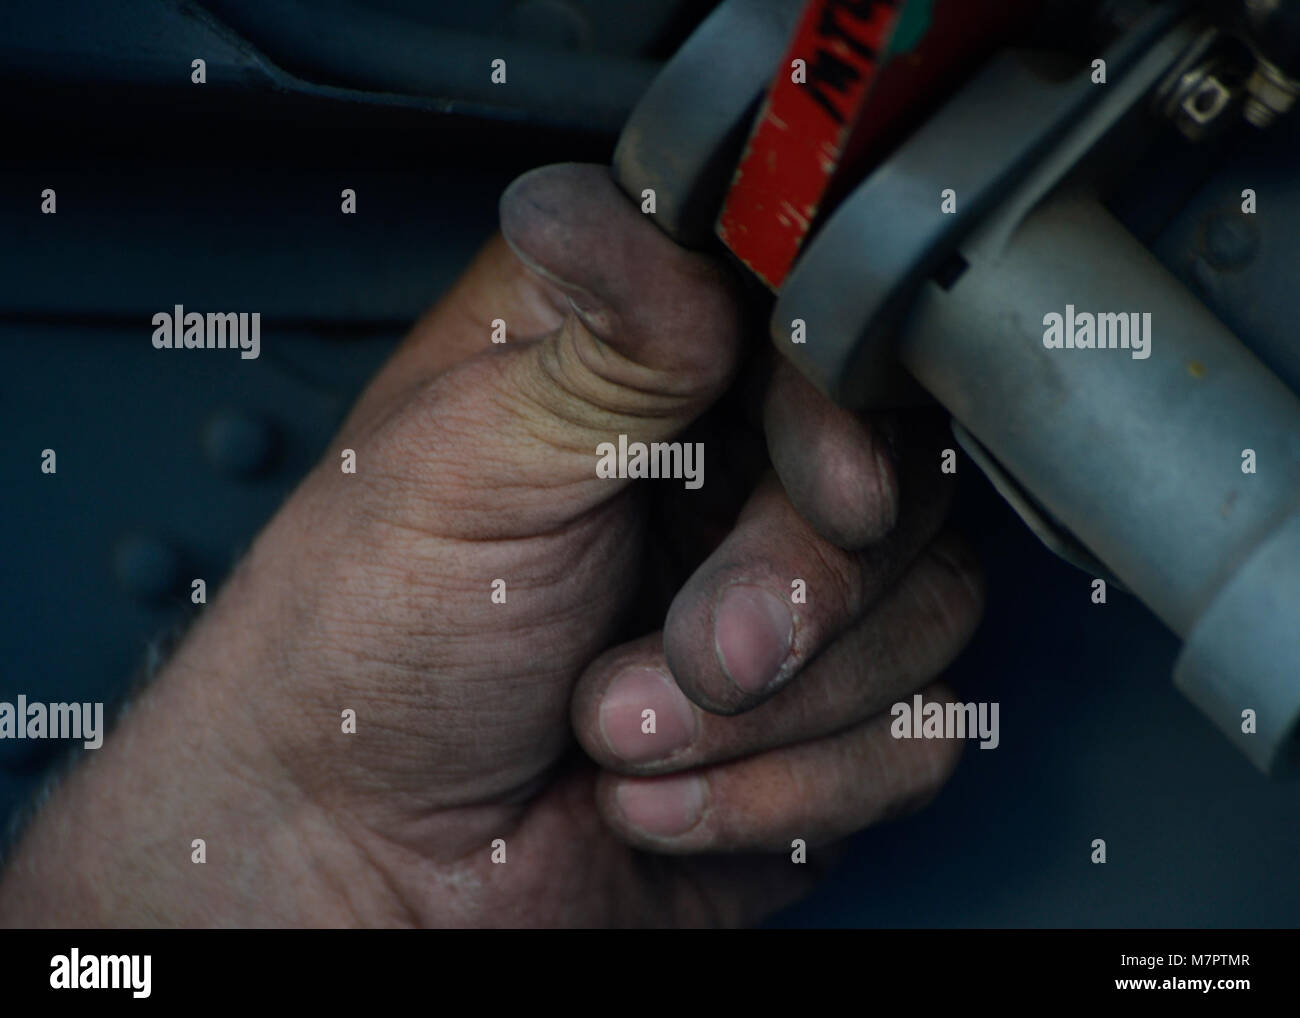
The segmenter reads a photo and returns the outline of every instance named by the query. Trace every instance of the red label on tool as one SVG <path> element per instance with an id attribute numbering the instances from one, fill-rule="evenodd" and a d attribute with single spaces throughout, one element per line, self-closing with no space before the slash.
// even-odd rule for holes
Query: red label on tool
<path id="1" fill-rule="evenodd" d="M 901 135 L 908 116 L 930 102 L 1038 0 L 809 0 L 752 132 L 717 223 L 717 235 L 770 289 L 779 290 L 818 214 L 861 178 L 863 162 L 878 160 Z"/>

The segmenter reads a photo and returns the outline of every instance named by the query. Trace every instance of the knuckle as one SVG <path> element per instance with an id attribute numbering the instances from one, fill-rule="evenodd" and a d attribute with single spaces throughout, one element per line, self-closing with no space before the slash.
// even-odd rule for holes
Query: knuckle
<path id="1" fill-rule="evenodd" d="M 982 616 L 985 596 L 982 573 L 973 556 L 948 541 L 936 541 L 929 549 L 920 568 L 914 570 L 913 590 L 918 606 L 934 630 L 950 643 L 963 643 L 970 637 Z"/>

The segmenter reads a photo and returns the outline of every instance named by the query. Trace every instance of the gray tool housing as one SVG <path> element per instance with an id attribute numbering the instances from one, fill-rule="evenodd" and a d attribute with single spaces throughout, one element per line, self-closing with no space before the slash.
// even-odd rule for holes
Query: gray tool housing
<path id="1" fill-rule="evenodd" d="M 1186 642 L 1175 668 L 1175 683 L 1260 769 L 1275 774 L 1296 764 L 1300 693 L 1300 399 L 1101 206 L 1098 196 L 1102 175 L 1115 169 L 1117 140 L 1146 114 L 1152 94 L 1198 38 L 1199 26 L 1182 19 L 1179 5 L 1169 3 L 1124 33 L 1105 53 L 1107 83 L 1093 83 L 1088 66 L 1065 73 L 1036 54 L 1004 53 L 987 65 L 843 202 L 817 233 L 781 290 L 771 321 L 772 340 L 818 387 L 846 406 L 881 405 L 879 382 L 898 361 L 954 415 L 958 435 L 1001 491 L 1051 547 L 1100 578 L 1120 580 Z M 1044 343 L 1045 316 L 1068 307 L 1091 313 L 1149 313 L 1151 329 L 1146 358 L 1126 349 L 1049 349 Z M 715 90 L 699 57 L 669 64 L 655 88 Z M 615 171 L 634 196 L 648 174 L 626 160 Z M 700 145 L 697 160 L 717 177 L 716 152 Z M 956 192 L 956 214 L 940 210 L 944 189 Z M 806 342 L 791 343 L 792 320 L 805 322 Z M 637 119 L 655 113 L 638 107 L 627 130 L 645 131 Z M 751 111 L 753 95 L 735 96 L 733 106 Z M 1254 452 L 1255 473 L 1243 471 L 1245 450 Z M 731 0 L 730 18 L 742 17 L 746 3 Z M 657 185 L 673 187 L 672 175 L 659 173 Z"/>

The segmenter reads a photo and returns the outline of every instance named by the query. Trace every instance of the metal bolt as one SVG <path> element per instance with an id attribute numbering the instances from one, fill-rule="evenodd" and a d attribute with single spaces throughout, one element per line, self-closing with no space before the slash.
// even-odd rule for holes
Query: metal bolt
<path id="1" fill-rule="evenodd" d="M 116 544 L 112 553 L 113 569 L 123 589 L 133 597 L 144 602 L 158 602 L 178 590 L 180 576 L 180 557 L 168 544 L 158 538 L 145 535 L 132 534 L 123 537 Z"/>
<path id="2" fill-rule="evenodd" d="M 1300 83 L 1288 78 L 1279 68 L 1261 57 L 1246 85 L 1248 95 L 1243 108 L 1243 115 L 1248 122 L 1259 128 L 1267 127 L 1278 116 L 1287 112 L 1294 103 L 1300 88 Z"/>
<path id="3" fill-rule="evenodd" d="M 1259 228 L 1254 217 L 1236 212 L 1217 211 L 1205 218 L 1202 227 L 1202 245 L 1207 260 L 1216 270 L 1227 271 L 1241 269 L 1252 261 L 1257 254 L 1260 244 Z"/>
<path id="4" fill-rule="evenodd" d="M 1245 72 L 1235 63 L 1238 54 L 1226 47 L 1222 35 L 1216 29 L 1207 29 L 1185 52 L 1157 90 L 1156 106 L 1160 113 L 1171 121 L 1190 140 L 1198 142 L 1207 138 L 1225 124 L 1224 111 L 1234 106 L 1242 91 L 1236 82 Z"/>
<path id="5" fill-rule="evenodd" d="M 1227 106 L 1231 98 L 1231 91 L 1215 76 L 1207 74 L 1196 84 L 1194 89 L 1183 101 L 1181 105 L 1182 112 L 1198 125 L 1204 126 L 1215 120 Z"/>
<path id="6" fill-rule="evenodd" d="M 219 411 L 209 418 L 202 431 L 201 441 L 205 454 L 212 465 L 222 472 L 235 477 L 250 478 L 257 476 L 270 466 L 278 450 L 277 434 L 273 426 L 256 413 L 236 408 L 228 408 Z"/>

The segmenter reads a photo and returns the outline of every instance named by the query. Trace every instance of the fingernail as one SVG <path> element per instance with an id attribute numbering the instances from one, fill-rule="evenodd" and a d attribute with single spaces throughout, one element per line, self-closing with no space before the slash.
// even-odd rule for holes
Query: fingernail
<path id="1" fill-rule="evenodd" d="M 705 800 L 704 780 L 695 774 L 670 777 L 628 781 L 619 786 L 616 796 L 618 807 L 628 822 L 648 834 L 667 837 L 682 834 L 695 825 L 702 814 Z"/>
<path id="2" fill-rule="evenodd" d="M 639 668 L 618 676 L 608 689 L 599 709 L 599 725 L 606 744 L 614 755 L 628 762 L 639 763 L 664 758 L 689 745 L 695 739 L 697 720 L 694 711 L 671 677 L 658 670 Z"/>
<path id="3" fill-rule="evenodd" d="M 605 309 L 602 303 L 584 287 L 564 279 L 538 261 L 528 252 L 516 244 L 509 235 L 505 235 L 504 239 L 517 259 L 529 270 L 549 283 L 562 294 L 572 310 L 585 322 L 589 319 L 596 320 Z"/>
<path id="4" fill-rule="evenodd" d="M 591 331 L 602 338 L 608 338 L 616 323 L 612 310 L 588 288 L 564 277 L 561 271 L 565 264 L 565 258 L 558 259 L 559 268 L 547 262 L 556 262 L 556 250 L 561 238 L 571 238 L 583 229 L 581 218 L 574 215 L 574 203 L 583 194 L 582 179 L 584 171 L 555 167 L 543 167 L 521 175 L 503 192 L 499 204 L 499 217 L 502 236 L 515 255 L 528 269 L 548 282 L 565 296 L 576 317 Z"/>
<path id="5" fill-rule="evenodd" d="M 609 338 L 616 329 L 613 312 L 586 289 L 561 278 L 538 262 L 526 252 L 512 243 L 507 236 L 507 243 L 517 258 L 531 271 L 549 283 L 564 299 L 571 311 L 588 330 L 600 338 Z"/>
<path id="6" fill-rule="evenodd" d="M 757 587 L 737 585 L 726 590 L 715 614 L 715 646 L 720 663 L 727 676 L 745 693 L 760 693 L 774 680 L 790 652 L 793 638 L 793 618 L 784 601 L 766 590 Z"/>

